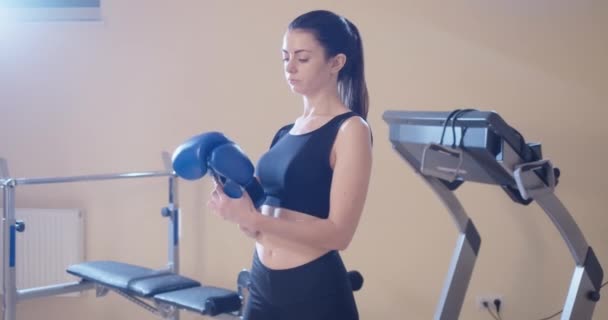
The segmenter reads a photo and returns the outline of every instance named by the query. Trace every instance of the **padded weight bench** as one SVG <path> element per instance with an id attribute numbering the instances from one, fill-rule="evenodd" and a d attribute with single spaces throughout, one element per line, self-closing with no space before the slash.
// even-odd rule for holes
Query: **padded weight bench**
<path id="1" fill-rule="evenodd" d="M 244 270 L 239 273 L 237 281 L 238 292 L 211 286 L 203 286 L 199 282 L 168 271 L 159 271 L 147 268 L 114 261 L 92 261 L 69 266 L 67 272 L 83 279 L 84 282 L 91 282 L 97 285 L 97 296 L 103 296 L 110 290 L 114 291 L 149 311 L 167 319 L 172 318 L 177 310 L 183 309 L 207 316 L 217 316 L 223 314 L 239 317 L 244 298 L 244 289 L 248 288 L 250 283 L 250 276 L 248 271 Z M 353 270 L 348 272 L 348 275 L 353 291 L 361 290 L 364 280 L 358 271 Z M 156 306 L 151 305 L 142 299 L 153 300 Z"/>
<path id="2" fill-rule="evenodd" d="M 199 282 L 168 271 L 159 271 L 129 264 L 111 261 L 94 261 L 71 265 L 66 272 L 98 285 L 97 289 L 98 297 L 106 294 L 108 290 L 112 290 L 150 311 L 164 318 L 172 317 L 176 309 L 184 309 L 199 313 L 206 316 L 216 316 L 227 312 L 238 317 L 242 303 L 242 289 L 248 285 L 248 272 L 244 271 L 239 274 L 239 292 L 210 286 L 203 286 Z M 147 304 L 143 299 L 153 300 L 157 307 Z"/>

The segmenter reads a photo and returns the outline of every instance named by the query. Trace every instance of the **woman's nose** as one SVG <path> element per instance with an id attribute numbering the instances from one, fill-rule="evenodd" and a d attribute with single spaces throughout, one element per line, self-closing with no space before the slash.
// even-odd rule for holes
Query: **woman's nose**
<path id="1" fill-rule="evenodd" d="M 297 70 L 297 69 L 293 60 L 289 60 L 291 61 L 286 62 L 285 68 L 286 72 L 291 74 L 296 72 Z"/>

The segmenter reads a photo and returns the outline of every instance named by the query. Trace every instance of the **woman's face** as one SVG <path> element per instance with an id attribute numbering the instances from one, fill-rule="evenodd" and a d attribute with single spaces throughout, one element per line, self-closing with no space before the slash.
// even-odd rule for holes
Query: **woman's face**
<path id="1" fill-rule="evenodd" d="M 284 66 L 285 77 L 292 91 L 304 95 L 313 95 L 321 89 L 329 85 L 335 84 L 337 80 L 337 75 L 332 67 L 333 58 L 326 59 L 325 50 L 316 39 L 313 34 L 307 31 L 298 29 L 288 30 L 284 35 L 282 51 Z"/>

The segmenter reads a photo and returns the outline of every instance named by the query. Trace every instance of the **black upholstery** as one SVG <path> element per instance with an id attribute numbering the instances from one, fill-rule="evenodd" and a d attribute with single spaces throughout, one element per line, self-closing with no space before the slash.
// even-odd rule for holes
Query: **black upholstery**
<path id="1" fill-rule="evenodd" d="M 223 313 L 238 311 L 241 306 L 241 298 L 236 292 L 216 287 L 201 286 L 199 282 L 167 271 L 158 271 L 142 267 L 114 261 L 91 261 L 70 266 L 67 270 L 68 273 L 113 289 L 117 289 L 130 295 L 146 298 L 152 298 L 157 302 L 169 304 L 205 315 L 213 316 Z"/>
<path id="2" fill-rule="evenodd" d="M 238 311 L 241 306 L 241 300 L 239 296 L 236 292 L 220 288 L 203 286 L 204 287 L 197 287 L 176 291 L 158 294 L 153 297 L 157 301 L 173 305 L 206 315 L 213 316 L 223 313 Z"/>
<path id="3" fill-rule="evenodd" d="M 158 271 L 146 268 L 118 262 L 110 261 L 93 261 L 74 265 L 68 268 L 67 272 L 87 280 L 95 282 L 114 289 L 118 289 L 141 297 L 150 297 L 158 293 L 183 289 L 200 286 L 200 283 L 182 276 L 165 271 Z"/>

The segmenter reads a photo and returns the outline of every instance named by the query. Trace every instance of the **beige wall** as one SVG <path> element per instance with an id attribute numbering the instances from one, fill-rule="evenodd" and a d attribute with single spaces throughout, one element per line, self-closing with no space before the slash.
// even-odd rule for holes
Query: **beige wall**
<path id="1" fill-rule="evenodd" d="M 488 1 L 474 0 L 445 3 L 422 1 L 194 1 L 108 0 L 103 2 L 103 23 L 36 23 L 0 28 L 0 155 L 8 159 L 14 177 L 53 176 L 161 169 L 160 150 L 172 150 L 187 137 L 202 131 L 221 130 L 239 142 L 255 161 L 267 147 L 273 132 L 301 112 L 299 98 L 290 94 L 282 77 L 279 49 L 286 24 L 300 12 L 322 7 L 344 14 L 358 25 L 364 39 L 368 83 L 372 102 L 369 120 L 375 135 L 373 177 L 366 209 L 357 234 L 344 256 L 348 267 L 362 271 L 366 280 L 364 289 L 356 295 L 362 319 L 430 319 L 434 312 L 457 234 L 451 220 L 432 192 L 391 149 L 381 114 L 386 110 L 449 110 L 464 106 L 497 111 L 531 141 L 542 141 L 544 153 L 563 173 L 557 192 L 608 269 L 608 218 L 605 213 L 608 175 L 603 167 L 608 130 L 605 126 L 608 85 L 608 5 L 599 1 Z M 477 295 L 498 294 L 504 296 L 503 319 L 538 319 L 561 309 L 574 265 L 567 248 L 548 218 L 536 205 L 525 207 L 512 203 L 498 187 L 466 184 L 456 193 L 480 230 L 483 244 L 460 318 L 486 320 L 490 316 L 475 307 Z M 166 199 L 164 180 L 108 182 L 19 189 L 19 207 L 77 207 L 86 210 L 86 254 L 88 259 L 111 259 L 153 267 L 161 267 L 166 260 L 166 221 L 158 214 Z M 232 226 L 208 214 L 204 205 L 209 188 L 207 181 L 181 183 L 183 273 L 214 285 L 233 287 L 238 270 L 249 266 L 253 244 Z M 20 304 L 18 319 L 154 319 L 150 315 L 114 294 L 96 300 L 90 292 L 85 298 L 46 298 Z M 594 319 L 608 319 L 608 303 L 600 301 Z M 182 318 L 195 319 L 190 313 Z"/>

